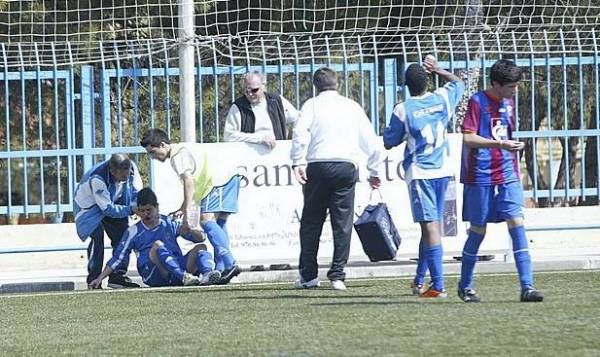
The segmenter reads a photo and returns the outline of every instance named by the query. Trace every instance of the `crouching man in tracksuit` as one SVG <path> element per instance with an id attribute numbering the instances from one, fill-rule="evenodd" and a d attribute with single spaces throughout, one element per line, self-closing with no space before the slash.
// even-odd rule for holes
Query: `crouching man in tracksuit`
<path id="1" fill-rule="evenodd" d="M 110 159 L 98 164 L 84 174 L 75 192 L 74 205 L 75 220 L 77 233 L 82 241 L 91 238 L 87 251 L 88 255 L 88 273 L 87 282 L 90 289 L 90 282 L 97 278 L 101 272 L 104 261 L 104 232 L 106 232 L 114 249 L 129 226 L 128 217 L 133 214 L 136 203 L 137 192 L 142 188 L 142 180 L 136 165 L 129 158 L 126 154 L 113 154 Z M 139 287 L 139 285 L 134 283 L 125 275 L 129 262 L 128 255 L 109 277 L 109 287 L 116 288 Z"/>

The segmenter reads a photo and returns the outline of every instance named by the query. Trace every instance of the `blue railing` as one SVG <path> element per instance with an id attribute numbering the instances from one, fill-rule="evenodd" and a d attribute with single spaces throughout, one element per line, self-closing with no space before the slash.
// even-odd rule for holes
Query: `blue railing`
<path id="1" fill-rule="evenodd" d="M 164 53 L 149 53 L 145 56 L 81 66 L 69 65 L 66 69 L 14 68 L 4 67 L 0 74 L 0 112 L 4 133 L 0 147 L 0 217 L 16 214 L 71 212 L 73 191 L 83 171 L 115 152 L 132 153 L 145 172 L 150 164 L 138 145 L 140 134 L 149 127 L 160 127 L 178 137 L 178 68 L 171 68 L 166 47 Z M 555 52 L 549 49 L 545 52 L 508 50 L 519 66 L 527 70 L 517 99 L 518 131 L 515 136 L 528 144 L 522 158 L 526 196 L 538 203 L 560 200 L 565 204 L 597 203 L 600 196 L 600 130 L 599 53 L 596 47 L 594 53 Z M 379 58 L 376 47 L 364 56 L 359 45 L 359 55 L 346 56 L 345 49 L 341 60 L 303 63 L 299 60 L 269 59 L 265 51 L 262 63 L 239 63 L 230 56 L 229 63 L 223 63 L 215 51 L 208 57 L 198 49 L 195 73 L 197 142 L 219 142 L 222 138 L 223 119 L 231 103 L 240 91 L 239 84 L 244 73 L 256 69 L 268 74 L 270 90 L 280 92 L 298 107 L 315 92 L 309 80 L 311 75 L 319 66 L 330 65 L 342 76 L 341 92 L 361 103 L 371 118 L 374 130 L 379 133 L 389 119 L 393 105 L 408 94 L 402 83 L 402 73 L 407 64 L 419 58 L 406 55 L 394 58 Z M 466 42 L 459 52 L 452 47 L 438 57 L 441 66 L 464 74 L 472 89 L 485 89 L 490 68 L 497 58 L 501 47 L 493 54 L 471 50 Z M 449 130 L 455 130 L 460 126 L 456 121 Z M 401 36 L 401 45 L 407 46 Z"/>

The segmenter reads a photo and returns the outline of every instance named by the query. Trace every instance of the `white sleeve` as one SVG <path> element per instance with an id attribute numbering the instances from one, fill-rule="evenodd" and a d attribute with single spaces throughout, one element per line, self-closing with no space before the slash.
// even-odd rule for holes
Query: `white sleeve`
<path id="1" fill-rule="evenodd" d="M 178 151 L 175 155 L 171 157 L 171 164 L 176 174 L 180 177 L 186 173 L 193 175 L 195 172 L 196 166 L 195 161 L 190 151 L 186 148 L 185 148 Z"/>
<path id="2" fill-rule="evenodd" d="M 134 162 L 130 162 L 133 168 L 133 187 L 135 191 L 139 192 L 143 187 L 143 182 L 137 166 Z"/>
<path id="3" fill-rule="evenodd" d="M 370 121 L 364 112 L 364 109 L 357 104 L 359 112 L 358 113 L 359 145 L 362 151 L 368 156 L 367 167 L 370 176 L 375 177 L 381 177 L 381 170 L 384 159 L 382 147 L 382 139 L 376 135 Z"/>
<path id="4" fill-rule="evenodd" d="M 224 131 L 224 141 L 229 142 L 238 142 L 259 143 L 263 142 L 264 138 L 258 136 L 254 133 L 245 133 L 241 131 L 241 114 L 239 108 L 233 103 L 227 115 L 226 120 Z"/>
<path id="5" fill-rule="evenodd" d="M 90 188 L 95 202 L 103 212 L 104 211 L 113 204 L 109 193 L 108 188 L 103 180 L 99 178 L 92 177 L 89 182 Z"/>
<path id="6" fill-rule="evenodd" d="M 295 126 L 296 122 L 298 121 L 300 114 L 300 113 L 287 99 L 282 96 L 280 96 L 283 106 L 287 125 Z"/>
<path id="7" fill-rule="evenodd" d="M 103 180 L 97 177 L 92 177 L 89 182 L 90 188 L 95 202 L 102 211 L 103 215 L 114 218 L 120 218 L 129 216 L 132 212 L 130 206 L 126 205 L 115 204 L 112 200 L 109 193 L 108 188 Z"/>
<path id="8" fill-rule="evenodd" d="M 313 99 L 309 99 L 302 107 L 299 118 L 296 123 L 293 133 L 292 139 L 291 158 L 293 165 L 299 165 L 306 164 L 306 157 L 309 144 L 311 139 L 310 128 L 313 119 L 314 109 Z"/>

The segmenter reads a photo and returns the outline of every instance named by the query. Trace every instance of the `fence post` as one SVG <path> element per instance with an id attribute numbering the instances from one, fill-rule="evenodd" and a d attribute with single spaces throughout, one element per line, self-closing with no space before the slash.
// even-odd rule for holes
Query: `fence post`
<path id="1" fill-rule="evenodd" d="M 385 121 L 387 127 L 388 126 L 394 106 L 397 101 L 397 67 L 396 58 L 384 58 L 384 83 L 383 90 L 384 88 Z"/>
<path id="2" fill-rule="evenodd" d="M 81 67 L 81 104 L 82 126 L 82 149 L 92 149 L 94 145 L 94 86 L 93 79 L 94 75 L 92 66 L 85 65 Z M 85 172 L 93 166 L 93 156 L 88 154 L 83 156 L 83 172 Z"/>

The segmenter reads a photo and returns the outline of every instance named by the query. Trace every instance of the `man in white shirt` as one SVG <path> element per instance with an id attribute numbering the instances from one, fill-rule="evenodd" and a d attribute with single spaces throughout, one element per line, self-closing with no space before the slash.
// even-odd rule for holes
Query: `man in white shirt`
<path id="1" fill-rule="evenodd" d="M 274 149 L 277 140 L 284 140 L 288 138 L 288 127 L 292 127 L 297 120 L 299 114 L 295 107 L 281 95 L 266 92 L 266 79 L 265 75 L 257 71 L 246 73 L 244 80 L 244 95 L 236 99 L 228 112 L 224 132 L 224 140 L 228 142 L 244 142 L 264 145 L 269 149 Z"/>
<path id="2" fill-rule="evenodd" d="M 337 93 L 337 75 L 332 69 L 324 67 L 316 71 L 312 81 L 319 95 L 306 101 L 302 107 L 300 117 L 294 129 L 291 154 L 295 176 L 299 183 L 303 185 L 304 204 L 300 225 L 300 240 L 301 250 L 299 262 L 299 277 L 294 286 L 298 288 L 311 288 L 319 286 L 317 255 L 322 227 L 329 209 L 334 245 L 333 261 L 327 275 L 334 290 L 346 290 L 344 268 L 348 260 L 353 219 L 355 186 L 358 179 L 357 159 L 361 152 L 368 156 L 367 167 L 369 174 L 368 180 L 372 188 L 379 188 L 383 158 L 381 142 L 374 132 L 370 122 L 363 109 L 358 103 Z"/>

